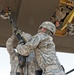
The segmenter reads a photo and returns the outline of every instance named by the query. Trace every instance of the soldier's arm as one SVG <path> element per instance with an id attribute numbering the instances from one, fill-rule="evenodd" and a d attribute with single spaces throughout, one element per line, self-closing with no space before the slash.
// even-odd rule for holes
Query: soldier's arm
<path id="1" fill-rule="evenodd" d="M 6 42 L 6 47 L 9 54 L 12 55 L 14 53 L 15 53 L 13 46 L 14 38 L 15 40 L 15 35 L 12 35 Z"/>
<path id="2" fill-rule="evenodd" d="M 33 36 L 31 40 L 30 40 L 25 44 L 24 45 L 22 44 L 17 45 L 17 49 L 18 53 L 22 55 L 27 56 L 34 50 L 35 50 L 35 47 L 36 49 L 38 45 L 40 41 L 40 40 L 38 36 L 34 37 Z"/>

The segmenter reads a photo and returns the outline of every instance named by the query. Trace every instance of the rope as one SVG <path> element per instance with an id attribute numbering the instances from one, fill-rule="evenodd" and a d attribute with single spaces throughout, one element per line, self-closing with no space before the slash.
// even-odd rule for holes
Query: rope
<path id="1" fill-rule="evenodd" d="M 74 69 L 71 70 L 65 73 L 68 74 L 74 71 Z"/>

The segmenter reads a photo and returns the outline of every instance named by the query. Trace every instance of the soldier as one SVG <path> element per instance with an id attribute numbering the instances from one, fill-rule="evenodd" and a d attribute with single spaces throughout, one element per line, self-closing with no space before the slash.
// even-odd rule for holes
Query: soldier
<path id="1" fill-rule="evenodd" d="M 61 29 L 63 24 L 64 20 L 66 17 L 71 11 L 70 7 L 69 6 L 60 4 L 57 8 L 52 18 L 51 17 L 51 21 L 55 24 L 57 28 Z"/>
<path id="2" fill-rule="evenodd" d="M 51 35 L 54 35 L 56 30 L 56 28 L 54 24 L 48 21 L 44 22 L 40 25 L 40 26 L 37 34 L 33 36 L 31 40 L 30 40 L 24 45 L 22 44 L 24 43 L 22 43 L 18 45 L 17 44 L 17 49 L 18 53 L 23 55 L 28 56 L 32 51 L 33 50 L 34 50 L 35 56 L 38 64 L 42 70 L 42 72 L 43 70 L 42 75 L 65 75 L 65 74 L 62 68 L 58 59 L 56 55 L 55 48 L 55 43 L 54 45 L 53 38 L 52 39 Z"/>
<path id="3" fill-rule="evenodd" d="M 22 56 L 22 55 L 20 55 L 18 52 L 16 52 L 16 50 L 14 50 L 13 45 L 14 44 L 15 36 L 13 33 L 12 36 L 7 41 L 6 43 L 7 50 L 10 56 L 11 72 L 10 72 L 10 75 L 41 75 L 35 72 L 37 70 L 42 70 L 38 67 L 38 65 L 36 64 L 36 61 L 35 61 L 35 55 L 34 55 L 34 52 L 31 52 L 31 54 L 30 55 L 26 57 L 26 62 L 25 61 L 21 61 L 20 58 L 22 58 L 20 56 Z M 24 37 L 25 40 L 28 41 L 31 38 L 31 35 L 28 35 L 27 33 L 24 33 L 23 31 L 21 35 L 22 37 Z M 19 66 L 21 66 L 21 64 L 23 64 L 23 68 Z M 21 62 L 19 63 L 19 62 Z M 24 57 L 24 56 L 23 56 Z M 24 60 L 25 60 L 25 59 Z M 36 66 L 35 65 L 36 65 Z M 40 72 L 39 73 L 40 73 Z"/>
<path id="4" fill-rule="evenodd" d="M 6 45 L 6 47 L 8 52 L 10 56 L 10 58 L 11 70 L 10 75 L 23 75 L 23 69 L 19 67 L 19 58 L 20 54 L 19 54 L 15 51 L 13 47 L 13 43 L 15 38 L 15 35 L 13 35 L 7 40 Z"/>
<path id="5" fill-rule="evenodd" d="M 35 69 L 32 70 L 32 67 L 34 68 L 34 65 L 32 65 L 33 64 L 33 53 L 30 54 L 29 57 L 27 57 L 27 61 L 24 67 L 23 67 L 23 69 L 19 67 L 19 62 L 20 62 L 19 57 L 21 55 L 14 50 L 14 48 L 13 48 L 13 43 L 15 38 L 15 35 L 13 35 L 8 39 L 6 43 L 7 50 L 10 55 L 11 72 L 10 72 L 10 75 L 35 75 Z M 32 70 L 32 72 L 29 70 L 29 68 Z M 29 71 L 31 72 L 31 74 L 29 74 Z M 30 62 L 31 62 L 31 65 L 30 65 Z M 30 65 L 29 67 L 28 65 Z M 30 58 L 32 58 L 30 59 Z M 33 74 L 32 73 L 33 72 Z M 32 59 L 32 60 L 31 59 Z M 24 62 L 25 63 L 25 62 Z M 32 65 L 32 66 L 31 65 Z M 28 70 L 27 70 L 28 69 Z M 34 70 L 34 71 L 33 71 Z M 28 72 L 28 73 L 27 73 Z M 23 74 L 24 73 L 24 74 Z"/>

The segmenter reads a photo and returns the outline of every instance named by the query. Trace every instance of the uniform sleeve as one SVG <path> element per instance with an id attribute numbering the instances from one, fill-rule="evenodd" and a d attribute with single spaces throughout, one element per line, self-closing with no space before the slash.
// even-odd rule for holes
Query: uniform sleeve
<path id="1" fill-rule="evenodd" d="M 9 54 L 11 55 L 15 52 L 13 47 L 13 43 L 15 38 L 15 35 L 12 35 L 6 42 L 6 47 Z"/>
<path id="2" fill-rule="evenodd" d="M 25 45 L 20 44 L 17 46 L 17 50 L 19 54 L 26 56 L 27 56 L 33 51 L 31 50 L 35 50 L 35 49 L 38 45 L 40 41 L 40 39 L 37 35 L 33 37 L 32 38 L 32 39 L 28 41 Z"/>
<path id="3" fill-rule="evenodd" d="M 21 36 L 28 42 L 32 37 L 32 35 L 24 32 L 22 32 Z"/>

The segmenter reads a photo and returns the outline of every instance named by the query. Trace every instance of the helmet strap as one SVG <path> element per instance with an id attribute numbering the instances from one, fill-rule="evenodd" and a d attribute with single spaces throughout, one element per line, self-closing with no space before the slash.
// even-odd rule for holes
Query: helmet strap
<path id="1" fill-rule="evenodd" d="M 46 34 L 51 35 L 52 35 L 54 34 L 50 31 L 48 30 L 47 29 Z"/>

